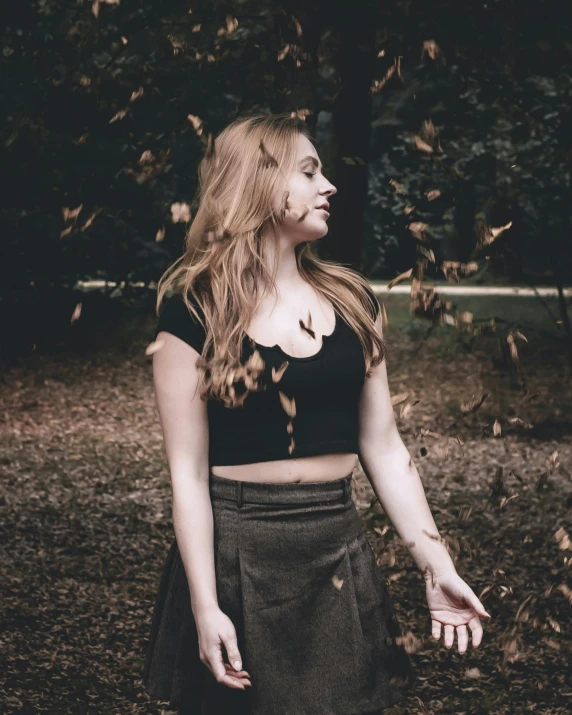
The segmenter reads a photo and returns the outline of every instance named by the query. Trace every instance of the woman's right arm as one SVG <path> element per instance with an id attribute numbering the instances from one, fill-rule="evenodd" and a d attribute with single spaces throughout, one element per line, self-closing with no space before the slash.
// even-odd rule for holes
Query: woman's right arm
<path id="1" fill-rule="evenodd" d="M 235 629 L 229 618 L 219 609 L 216 590 L 213 533 L 213 516 L 209 490 L 209 442 L 207 404 L 199 396 L 198 386 L 199 374 L 196 364 L 199 354 L 193 347 L 169 332 L 160 331 L 155 340 L 165 343 L 153 356 L 153 375 L 156 399 L 171 479 L 173 503 L 173 520 L 176 539 L 189 586 L 191 605 L 199 637 L 201 660 L 213 673 L 217 680 L 230 687 L 242 689 L 250 683 L 242 670 Z M 240 662 L 235 668 L 223 662 L 221 644 L 225 647 L 230 663 Z"/>

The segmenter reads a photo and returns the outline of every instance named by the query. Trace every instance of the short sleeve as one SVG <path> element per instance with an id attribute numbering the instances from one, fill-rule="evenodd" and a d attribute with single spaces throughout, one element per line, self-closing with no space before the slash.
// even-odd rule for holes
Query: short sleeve
<path id="1" fill-rule="evenodd" d="M 199 353 L 201 353 L 206 337 L 205 331 L 195 317 L 190 313 L 185 304 L 183 298 L 179 294 L 175 294 L 163 301 L 155 331 L 155 340 L 160 331 L 165 331 L 170 333 L 181 339 L 192 347 Z M 200 310 L 197 306 L 198 313 L 202 315 Z"/>

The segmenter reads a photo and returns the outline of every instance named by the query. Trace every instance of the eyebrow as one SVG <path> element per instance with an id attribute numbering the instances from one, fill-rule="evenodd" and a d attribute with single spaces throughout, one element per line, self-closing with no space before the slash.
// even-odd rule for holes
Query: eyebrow
<path id="1" fill-rule="evenodd" d="M 313 156 L 310 155 L 305 157 L 300 161 L 300 165 L 309 160 L 317 167 L 321 166 L 320 165 L 320 162 Z"/>

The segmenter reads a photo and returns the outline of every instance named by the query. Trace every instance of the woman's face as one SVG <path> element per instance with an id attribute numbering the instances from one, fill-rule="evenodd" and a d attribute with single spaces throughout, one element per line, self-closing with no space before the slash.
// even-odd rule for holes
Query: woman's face
<path id="1" fill-rule="evenodd" d="M 288 207 L 281 228 L 281 234 L 294 239 L 298 243 L 323 237 L 328 231 L 327 220 L 330 214 L 320 207 L 326 204 L 326 210 L 329 199 L 337 190 L 335 186 L 325 178 L 321 171 L 322 166 L 313 144 L 304 135 L 299 134 L 297 140 L 297 150 L 296 163 L 293 171 L 287 180 L 285 189 L 288 193 Z M 304 213 L 306 206 L 308 211 L 303 220 L 299 220 Z"/>

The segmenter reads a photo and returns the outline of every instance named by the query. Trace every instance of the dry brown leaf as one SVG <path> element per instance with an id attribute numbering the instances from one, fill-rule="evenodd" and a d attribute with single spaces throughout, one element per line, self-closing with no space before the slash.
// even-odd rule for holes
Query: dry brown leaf
<path id="1" fill-rule="evenodd" d="M 163 339 L 159 339 L 150 343 L 147 347 L 145 351 L 145 355 L 148 356 L 152 355 L 164 347 L 165 342 Z"/>
<path id="2" fill-rule="evenodd" d="M 415 238 L 421 240 L 425 240 L 425 237 L 423 236 L 423 232 L 427 227 L 428 224 L 420 221 L 418 222 L 414 222 L 409 224 L 407 228 L 411 231 Z"/>
<path id="3" fill-rule="evenodd" d="M 75 307 L 70 320 L 70 324 L 72 324 L 78 320 L 81 314 L 82 307 L 82 303 L 78 302 Z"/>
<path id="4" fill-rule="evenodd" d="M 144 89 L 141 85 L 137 90 L 132 92 L 130 99 L 130 102 L 132 102 L 144 95 Z"/>
<path id="5" fill-rule="evenodd" d="M 407 419 L 411 412 L 412 408 L 412 407 L 411 403 L 406 403 L 408 404 L 403 405 L 400 410 L 400 418 L 403 419 Z"/>
<path id="6" fill-rule="evenodd" d="M 461 404 L 461 411 L 466 414 L 476 411 L 484 402 L 488 397 L 490 393 L 484 393 L 478 397 Z"/>
<path id="7" fill-rule="evenodd" d="M 399 393 L 391 397 L 391 402 L 393 406 L 395 406 L 407 400 L 411 392 L 407 391 L 405 392 Z"/>
<path id="8" fill-rule="evenodd" d="M 272 367 L 271 374 L 273 383 L 276 383 L 280 381 L 285 371 L 289 364 L 289 361 L 284 361 L 278 369 Z"/>
<path id="9" fill-rule="evenodd" d="M 509 229 L 512 225 L 512 220 L 504 226 L 498 227 L 491 227 L 484 225 L 481 236 L 481 247 L 489 245 L 500 235 L 505 231 Z"/>
<path id="10" fill-rule="evenodd" d="M 339 578 L 338 576 L 334 574 L 332 578 L 332 582 L 335 587 L 337 590 L 341 590 L 342 586 L 343 586 L 344 580 Z"/>
<path id="11" fill-rule="evenodd" d="M 414 135 L 414 139 L 416 146 L 416 148 L 420 150 L 421 151 L 428 153 L 433 153 L 433 148 L 423 140 L 418 135 Z"/>
<path id="12" fill-rule="evenodd" d="M 555 538 L 559 546 L 559 549 L 564 550 L 572 549 L 572 543 L 568 534 L 566 530 L 562 526 L 555 532 Z"/>
<path id="13" fill-rule="evenodd" d="M 423 255 L 430 261 L 435 264 L 435 256 L 433 250 L 424 246 L 420 245 L 417 245 L 417 251 Z"/>
<path id="14" fill-rule="evenodd" d="M 128 112 L 130 108 L 125 108 L 120 110 L 113 116 L 109 122 L 109 124 L 113 123 L 124 118 Z"/>
<path id="15" fill-rule="evenodd" d="M 495 437 L 500 436 L 502 432 L 501 425 L 498 419 L 495 419 L 495 421 L 493 425 L 493 433 Z"/>
<path id="16" fill-rule="evenodd" d="M 423 42 L 422 49 L 421 59 L 422 61 L 426 53 L 430 59 L 434 60 L 441 56 L 442 52 L 438 44 L 432 39 L 430 40 L 426 40 Z"/>
<path id="17" fill-rule="evenodd" d="M 279 397 L 282 407 L 288 416 L 292 418 L 296 416 L 296 409 L 295 398 L 290 398 L 281 391 L 279 391 Z"/>
<path id="18" fill-rule="evenodd" d="M 295 442 L 293 437 L 292 436 L 291 441 L 288 450 L 289 454 L 293 454 L 292 453 L 295 447 Z"/>
<path id="19" fill-rule="evenodd" d="M 413 273 L 413 268 L 410 269 L 400 274 L 394 278 L 388 283 L 387 288 L 389 290 L 403 281 L 410 279 Z"/>
<path id="20" fill-rule="evenodd" d="M 188 114 L 186 118 L 190 121 L 197 136 L 201 136 L 203 133 L 203 120 L 196 115 Z"/>
<path id="21" fill-rule="evenodd" d="M 189 222 L 191 217 L 190 211 L 190 207 L 187 203 L 181 202 L 183 203 L 173 203 L 170 207 L 172 215 L 172 223 L 185 222 Z"/>
<path id="22" fill-rule="evenodd" d="M 395 189 L 395 193 L 403 194 L 407 193 L 405 189 L 402 184 L 398 183 L 395 179 L 390 179 L 389 182 Z"/>

